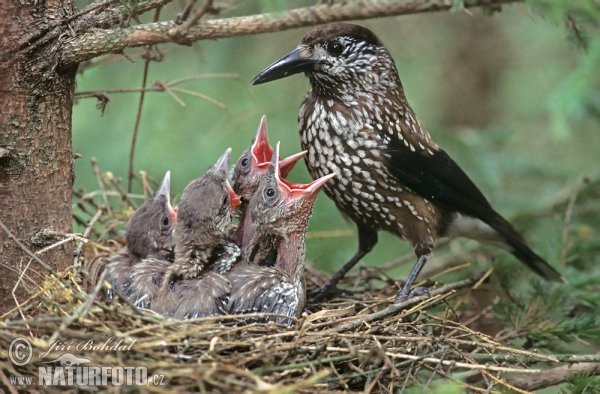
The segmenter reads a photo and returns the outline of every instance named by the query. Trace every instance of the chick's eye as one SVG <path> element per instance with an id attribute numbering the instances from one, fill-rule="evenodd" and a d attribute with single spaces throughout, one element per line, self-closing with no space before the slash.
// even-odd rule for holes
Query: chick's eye
<path id="1" fill-rule="evenodd" d="M 162 220 L 162 226 L 164 227 L 168 227 L 170 224 L 170 218 L 168 216 L 164 216 Z"/>
<path id="2" fill-rule="evenodd" d="M 241 162 L 241 164 L 244 168 L 245 167 L 249 164 L 249 162 L 248 158 L 244 158 Z"/>
<path id="3" fill-rule="evenodd" d="M 343 45 L 339 42 L 337 41 L 333 41 L 328 44 L 327 49 L 328 53 L 333 56 L 337 57 L 341 55 L 343 53 L 344 49 Z"/>
<path id="4" fill-rule="evenodd" d="M 266 196 L 270 198 L 274 196 L 275 194 L 275 190 L 272 188 L 267 188 L 265 192 Z"/>
<path id="5" fill-rule="evenodd" d="M 223 197 L 222 201 L 222 205 L 223 207 L 229 205 L 228 203 L 228 199 L 227 197 Z"/>

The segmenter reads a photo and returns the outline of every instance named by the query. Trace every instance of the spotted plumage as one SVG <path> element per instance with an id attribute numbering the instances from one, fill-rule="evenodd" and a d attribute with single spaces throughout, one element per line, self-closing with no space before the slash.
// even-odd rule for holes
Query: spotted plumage
<path id="1" fill-rule="evenodd" d="M 498 245 L 508 250 L 535 272 L 547 279 L 562 280 L 561 275 L 527 246 L 523 238 L 507 221 L 494 211 L 484 196 L 457 164 L 435 143 L 408 103 L 393 60 L 378 38 L 366 28 L 348 24 L 333 24 L 314 29 L 307 34 L 298 48 L 274 63 L 255 78 L 253 84 L 266 82 L 304 71 L 308 77 L 312 88 L 303 99 L 298 119 L 302 148 L 308 150 L 306 164 L 313 179 L 335 172 L 336 178 L 323 188 L 342 213 L 356 223 L 359 231 L 359 252 L 315 295 L 324 297 L 354 265 L 377 244 L 377 231 L 387 231 L 409 241 L 413 246 L 419 259 L 397 300 L 405 299 L 411 284 L 430 255 L 437 238 L 447 236 L 463 236 Z"/>

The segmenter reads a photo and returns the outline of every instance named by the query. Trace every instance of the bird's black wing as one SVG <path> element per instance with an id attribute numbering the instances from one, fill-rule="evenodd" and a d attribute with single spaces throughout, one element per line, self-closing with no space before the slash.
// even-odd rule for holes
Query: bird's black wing
<path id="1" fill-rule="evenodd" d="M 498 232 L 505 240 L 514 255 L 536 273 L 547 279 L 557 281 L 564 281 L 560 274 L 543 259 L 530 249 L 524 239 L 512 225 L 492 208 L 488 201 L 477 187 L 471 180 L 446 152 L 438 148 L 409 145 L 399 140 L 397 136 L 389 140 L 384 154 L 386 170 L 402 184 L 418 195 L 427 199 L 437 206 L 450 212 L 458 212 L 481 220 Z M 389 135 L 395 133 L 383 133 Z"/>
<path id="2" fill-rule="evenodd" d="M 447 153 L 440 149 L 427 156 L 417 151 L 412 151 L 406 147 L 395 144 L 389 144 L 385 155 L 385 165 L 388 172 L 402 184 L 417 194 L 429 200 L 438 206 L 463 213 L 487 222 L 494 219 L 498 216 L 482 193 L 458 165 L 451 159 Z"/>

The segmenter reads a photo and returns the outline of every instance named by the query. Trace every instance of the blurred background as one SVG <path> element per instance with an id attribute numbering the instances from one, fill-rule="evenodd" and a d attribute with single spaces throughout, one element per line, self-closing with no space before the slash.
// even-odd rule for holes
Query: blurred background
<path id="1" fill-rule="evenodd" d="M 587 54 L 569 39 L 564 24 L 542 17 L 520 5 L 510 5 L 488 18 L 478 9 L 387 18 L 356 22 L 373 30 L 393 55 L 409 101 L 436 141 L 467 172 L 501 214 L 513 221 L 538 252 L 560 269 L 565 208 L 555 209 L 555 201 L 568 194 L 586 176 L 593 180 L 600 174 L 600 39 L 592 38 Z M 303 74 L 251 88 L 249 82 L 268 65 L 296 47 L 309 28 L 285 32 L 194 43 L 192 47 L 162 44 L 163 61 L 149 64 L 148 87 L 158 80 L 165 82 L 203 74 L 238 74 L 240 79 L 208 77 L 176 86 L 199 93 L 225 104 L 225 108 L 200 98 L 177 93 L 185 108 L 166 93 L 146 93 L 136 146 L 134 172 L 144 171 L 159 181 L 167 170 L 171 170 L 172 191 L 179 195 L 189 181 L 199 176 L 229 147 L 233 148 L 232 166 L 251 140 L 262 116 L 266 114 L 271 145 L 281 140 L 282 157 L 300 151 L 297 123 L 298 108 L 310 85 Z M 88 192 L 99 189 L 89 161 L 95 156 L 101 169 L 127 180 L 129 153 L 140 93 L 108 94 L 110 101 L 103 114 L 95 99 L 77 99 L 73 112 L 73 149 L 83 157 L 76 161 L 76 187 Z M 318 268 L 333 273 L 357 251 L 357 238 L 354 225 L 346 223 L 329 199 L 320 195 L 309 228 L 308 257 Z M 76 92 L 141 87 L 144 63 L 140 56 L 144 49 L 126 51 L 135 64 L 118 55 L 97 59 L 98 64 L 78 74 Z M 386 263 L 413 251 L 408 244 L 387 234 L 380 234 L 380 243 L 362 262 L 367 265 Z M 597 201 L 573 222 L 571 235 L 580 243 L 598 243 L 600 205 Z M 235 10 L 222 13 L 220 17 L 278 11 L 314 4 L 314 1 L 251 1 L 238 3 Z M 471 245 L 460 239 L 436 250 L 433 261 L 458 248 Z M 289 176 L 294 183 L 311 181 L 302 162 Z M 162 11 L 161 20 L 172 19 L 184 3 L 175 2 Z M 498 263 L 519 266 L 508 254 L 492 249 Z M 411 263 L 389 274 L 396 279 L 410 270 Z M 134 182 L 134 193 L 142 189 Z M 90 2 L 80 1 L 80 7 Z"/>

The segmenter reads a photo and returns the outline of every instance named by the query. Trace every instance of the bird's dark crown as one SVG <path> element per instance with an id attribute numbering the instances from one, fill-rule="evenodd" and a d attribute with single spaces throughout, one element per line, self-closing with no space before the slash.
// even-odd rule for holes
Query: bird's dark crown
<path id="1" fill-rule="evenodd" d="M 376 35 L 367 28 L 358 25 L 341 23 L 339 24 L 332 24 L 318 27 L 312 30 L 306 35 L 302 41 L 303 45 L 313 46 L 322 43 L 332 41 L 344 36 L 353 38 L 358 41 L 363 41 L 369 44 L 377 46 L 383 46 Z"/>

